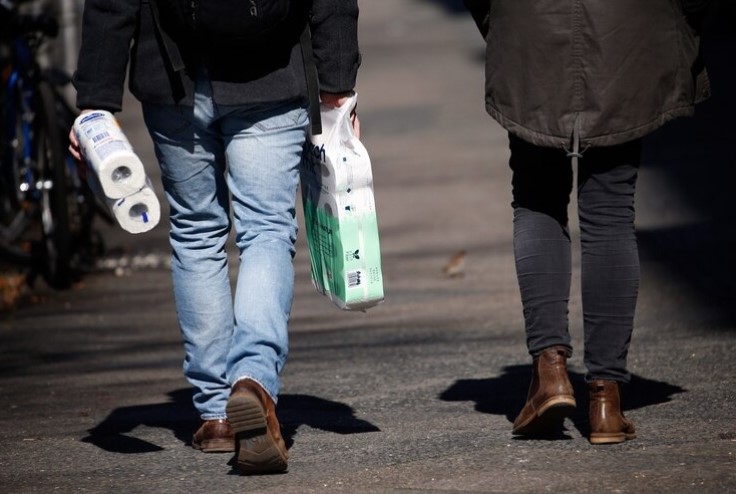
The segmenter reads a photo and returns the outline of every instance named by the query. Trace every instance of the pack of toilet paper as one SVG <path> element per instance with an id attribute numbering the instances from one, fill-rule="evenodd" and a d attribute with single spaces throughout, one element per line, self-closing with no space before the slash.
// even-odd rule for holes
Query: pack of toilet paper
<path id="1" fill-rule="evenodd" d="M 160 204 L 151 183 L 148 177 L 143 187 L 137 191 L 118 199 L 108 199 L 107 203 L 110 210 L 120 226 L 125 230 L 134 234 L 143 233 L 148 231 L 158 224 L 161 215 Z"/>
<path id="2" fill-rule="evenodd" d="M 323 134 L 310 137 L 310 148 L 303 161 L 301 169 L 301 190 L 313 283 L 319 292 L 325 295 L 338 307 L 345 310 L 365 310 L 383 301 L 384 297 L 379 236 L 370 159 L 365 148 L 355 135 L 350 120 L 350 113 L 357 103 L 357 95 L 353 95 L 348 102 L 339 108 L 321 107 Z"/>
<path id="3" fill-rule="evenodd" d="M 129 233 L 143 233 L 155 227 L 160 219 L 160 204 L 145 171 L 143 164 L 135 152 L 116 119 L 110 112 L 98 110 L 81 114 L 75 119 L 73 130 L 79 143 L 80 151 L 89 168 L 87 179 L 90 186 L 99 198 L 105 203 L 120 226 Z"/>

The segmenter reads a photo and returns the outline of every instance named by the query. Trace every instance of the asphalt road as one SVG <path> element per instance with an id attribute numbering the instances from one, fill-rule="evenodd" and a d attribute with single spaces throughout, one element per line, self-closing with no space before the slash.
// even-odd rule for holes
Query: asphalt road
<path id="1" fill-rule="evenodd" d="M 245 478 L 233 472 L 231 455 L 206 455 L 188 446 L 197 421 L 181 369 L 183 354 L 172 302 L 166 224 L 137 237 L 101 224 L 109 251 L 72 291 L 52 291 L 39 283 L 14 311 L 3 313 L 0 322 L 0 492 L 179 493 L 189 492 L 358 493 L 474 493 L 607 492 L 736 493 L 736 281 L 733 191 L 736 176 L 734 98 L 724 90 L 735 87 L 735 36 L 714 33 L 705 46 L 715 94 L 692 119 L 670 125 L 648 138 L 637 198 L 643 278 L 629 365 L 634 377 L 624 394 L 625 413 L 637 425 L 638 439 L 620 445 L 592 447 L 586 439 L 579 284 L 574 282 L 570 318 L 576 353 L 569 364 L 579 403 L 562 440 L 513 440 L 510 423 L 523 404 L 530 373 L 512 257 L 510 191 L 505 132 L 484 113 L 482 46 L 471 20 L 447 0 L 371 0 L 362 4 L 360 39 L 364 58 L 358 89 L 364 141 L 372 157 L 381 238 L 386 301 L 365 313 L 340 312 L 312 288 L 303 234 L 296 260 L 297 282 L 291 329 L 291 347 L 278 409 L 290 447 L 290 468 L 285 475 Z M 136 101 L 129 97 L 120 121 L 156 181 L 158 174 Z M 448 259 L 460 250 L 467 252 L 465 274 L 449 279 L 441 271 Z"/>

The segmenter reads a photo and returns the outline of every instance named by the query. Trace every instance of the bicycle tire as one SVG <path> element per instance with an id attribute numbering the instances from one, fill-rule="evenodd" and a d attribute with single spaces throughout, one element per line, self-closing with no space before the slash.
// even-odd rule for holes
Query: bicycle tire
<path id="1" fill-rule="evenodd" d="M 32 265 L 33 253 L 38 249 L 27 233 L 29 227 L 33 222 L 34 211 L 32 207 L 28 207 L 22 197 L 19 179 L 24 159 L 23 151 L 27 143 L 23 131 L 23 113 L 19 110 L 22 105 L 20 101 L 22 97 L 18 91 L 1 94 L 4 100 L 3 124 L 14 131 L 6 142 L 7 135 L 3 132 L 2 176 L 0 176 L 0 259 L 13 265 L 27 267 Z"/>
<path id="2" fill-rule="evenodd" d="M 44 182 L 41 212 L 41 218 L 44 241 L 43 277 L 53 288 L 68 288 L 72 282 L 72 237 L 69 219 L 70 198 L 69 193 L 69 174 L 65 160 L 65 147 L 58 124 L 54 91 L 49 82 L 41 79 L 37 87 L 38 102 L 37 107 L 37 118 L 35 132 L 36 159 L 38 160 L 42 183 Z"/>

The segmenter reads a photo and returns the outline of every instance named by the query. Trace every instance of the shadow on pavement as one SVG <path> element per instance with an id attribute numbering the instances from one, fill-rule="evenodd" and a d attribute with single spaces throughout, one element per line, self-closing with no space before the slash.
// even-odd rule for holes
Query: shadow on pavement
<path id="1" fill-rule="evenodd" d="M 279 397 L 277 412 L 281 423 L 283 436 L 289 448 L 294 442 L 293 438 L 297 434 L 298 428 L 304 425 L 317 429 L 338 434 L 351 434 L 373 432 L 380 432 L 379 428 L 367 421 L 357 418 L 353 409 L 345 404 L 308 395 L 294 394 L 287 394 Z"/>
<path id="2" fill-rule="evenodd" d="M 192 405 L 192 390 L 188 388 L 170 392 L 171 402 L 117 408 L 94 428 L 89 430 L 89 435 L 81 440 L 92 444 L 104 450 L 115 453 L 130 454 L 148 453 L 163 450 L 163 447 L 129 435 L 133 430 L 140 426 L 170 429 L 178 440 L 187 445 L 191 445 L 192 434 L 199 425 L 199 417 Z M 344 404 L 308 395 L 284 395 L 279 398 L 277 411 L 282 427 L 282 433 L 288 448 L 294 443 L 293 438 L 300 426 L 305 425 L 318 429 L 339 434 L 349 434 L 381 431 L 374 425 L 356 417 L 352 408 Z"/>
<path id="3" fill-rule="evenodd" d="M 145 426 L 172 430 L 176 438 L 186 444 L 191 444 L 191 437 L 198 424 L 198 416 L 192 406 L 192 392 L 190 388 L 173 391 L 168 394 L 172 400 L 165 403 L 124 407 L 114 410 L 105 420 L 89 431 L 89 435 L 81 440 L 110 452 L 128 454 L 148 453 L 163 450 L 164 448 L 133 436 L 127 435 L 139 426 Z"/>
<path id="4" fill-rule="evenodd" d="M 439 395 L 439 399 L 445 401 L 468 401 L 475 402 L 475 410 L 482 413 L 505 416 L 509 422 L 509 432 L 514 419 L 524 406 L 532 372 L 532 365 L 516 365 L 504 367 L 502 376 L 496 378 L 459 380 Z M 682 387 L 664 382 L 647 379 L 633 374 L 630 383 L 622 389 L 622 407 L 624 411 L 641 408 L 671 401 L 674 394 L 686 392 Z M 589 431 L 587 414 L 588 392 L 583 373 L 569 372 L 578 406 L 569 418 L 582 435 L 587 436 Z M 571 439 L 567 435 L 550 438 L 553 439 Z"/>
<path id="5" fill-rule="evenodd" d="M 424 1 L 437 4 L 443 8 L 449 13 L 459 15 L 467 14 L 468 12 L 463 4 L 463 0 L 426 0 Z"/>

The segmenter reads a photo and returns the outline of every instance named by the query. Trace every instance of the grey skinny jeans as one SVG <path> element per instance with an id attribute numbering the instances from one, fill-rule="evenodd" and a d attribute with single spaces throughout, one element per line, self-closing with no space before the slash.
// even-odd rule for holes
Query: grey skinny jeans
<path id="1" fill-rule="evenodd" d="M 616 146 L 589 149 L 579 158 L 577 190 L 581 248 L 581 286 L 584 323 L 584 361 L 587 371 L 586 380 L 605 379 L 627 382 L 630 377 L 626 362 L 631 337 L 640 276 L 639 257 L 634 225 L 635 214 L 634 197 L 641 151 L 641 139 Z M 561 149 L 537 147 L 510 134 L 510 165 L 513 172 L 514 251 L 529 353 L 534 357 L 549 346 L 562 345 L 572 351 L 568 325 L 568 307 L 571 279 L 571 246 L 567 212 L 573 185 L 573 169 L 570 157 Z"/>

